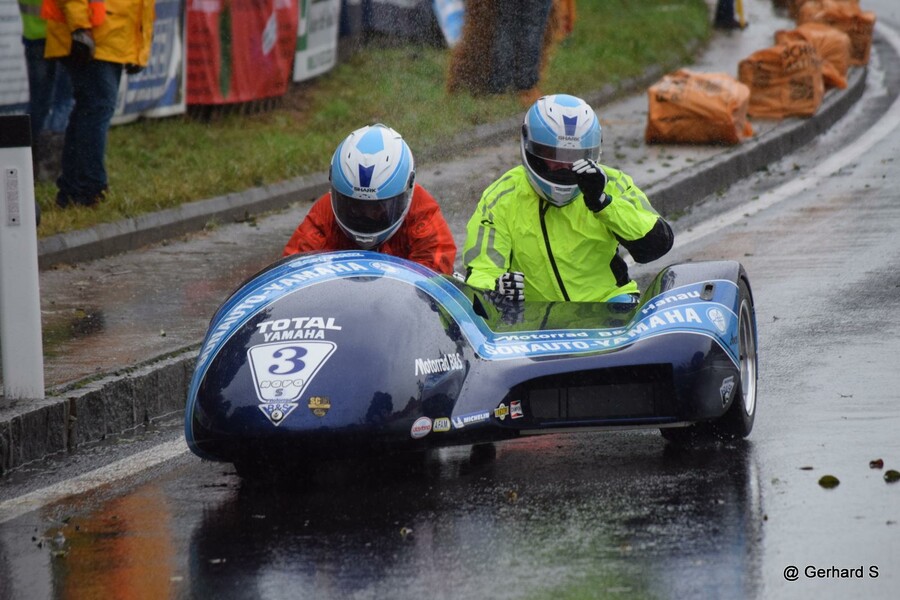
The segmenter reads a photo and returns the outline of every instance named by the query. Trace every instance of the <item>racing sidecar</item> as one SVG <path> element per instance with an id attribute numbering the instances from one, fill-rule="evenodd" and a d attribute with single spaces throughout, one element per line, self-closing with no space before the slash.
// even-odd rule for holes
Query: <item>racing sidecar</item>
<path id="1" fill-rule="evenodd" d="M 551 432 L 645 427 L 659 428 L 667 439 L 678 442 L 699 435 L 747 437 L 755 420 L 757 380 L 757 334 L 754 306 L 747 275 L 739 262 L 727 261 L 685 263 L 665 267 L 645 290 L 640 303 L 522 303 L 497 308 L 486 293 L 412 262 L 364 250 L 296 255 L 273 264 L 242 285 L 216 312 L 201 348 L 187 401 L 185 429 L 188 446 L 201 457 L 234 463 L 245 472 L 251 465 L 274 461 L 284 465 L 330 457 L 369 457 L 383 453 L 412 453 L 439 446 L 480 443 Z"/>

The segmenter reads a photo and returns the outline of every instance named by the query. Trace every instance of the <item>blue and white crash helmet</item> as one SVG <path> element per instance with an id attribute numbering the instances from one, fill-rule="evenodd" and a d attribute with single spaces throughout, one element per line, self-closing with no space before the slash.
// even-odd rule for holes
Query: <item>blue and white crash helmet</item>
<path id="1" fill-rule="evenodd" d="M 600 160 L 601 130 L 599 120 L 591 107 L 579 98 L 564 94 L 540 97 L 527 112 L 522 126 L 521 147 L 522 159 L 529 181 L 533 188 L 540 196 L 556 206 L 563 206 L 575 199 L 580 192 L 572 167 L 573 163 L 580 159 Z"/>
<path id="2" fill-rule="evenodd" d="M 339 227 L 363 249 L 371 249 L 383 243 L 399 229 L 410 207 L 415 178 L 414 161 L 410 148 L 396 131 L 382 124 L 376 124 L 355 130 L 338 146 L 332 158 L 329 176 L 331 184 L 331 204 Z"/>

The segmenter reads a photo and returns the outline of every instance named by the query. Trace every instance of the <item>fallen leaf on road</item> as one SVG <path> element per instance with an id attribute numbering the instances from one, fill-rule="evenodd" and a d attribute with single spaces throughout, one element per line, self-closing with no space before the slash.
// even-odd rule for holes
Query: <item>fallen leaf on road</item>
<path id="1" fill-rule="evenodd" d="M 819 485 L 824 488 L 828 489 L 833 488 L 839 485 L 839 480 L 835 476 L 829 475 L 825 475 L 819 479 Z"/>

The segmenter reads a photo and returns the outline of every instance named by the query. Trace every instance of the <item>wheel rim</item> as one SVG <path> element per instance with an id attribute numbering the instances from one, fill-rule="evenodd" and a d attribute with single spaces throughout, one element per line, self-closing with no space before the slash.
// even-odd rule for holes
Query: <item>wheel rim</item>
<path id="1" fill-rule="evenodd" d="M 740 306 L 739 325 L 740 330 L 739 341 L 741 372 L 741 386 L 743 394 L 743 407 L 746 415 L 752 415 L 755 409 L 757 378 L 757 360 L 755 331 L 749 302 L 745 298 Z"/>

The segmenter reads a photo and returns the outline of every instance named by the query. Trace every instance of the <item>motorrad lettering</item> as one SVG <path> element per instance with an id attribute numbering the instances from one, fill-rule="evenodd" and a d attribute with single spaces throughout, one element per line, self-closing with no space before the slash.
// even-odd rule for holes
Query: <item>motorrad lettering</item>
<path id="1" fill-rule="evenodd" d="M 436 373 L 442 373 L 454 370 L 461 370 L 465 367 L 462 357 L 458 352 L 452 354 L 444 354 L 441 358 L 435 359 L 422 359 L 420 358 L 415 360 L 415 375 L 417 376 L 421 374 L 428 375 Z"/>
<path id="2" fill-rule="evenodd" d="M 500 335 L 494 339 L 499 343 L 510 341 L 526 341 L 535 340 L 558 339 L 584 338 L 589 336 L 588 332 L 581 331 L 579 332 L 541 333 L 526 334 L 520 335 Z"/>

